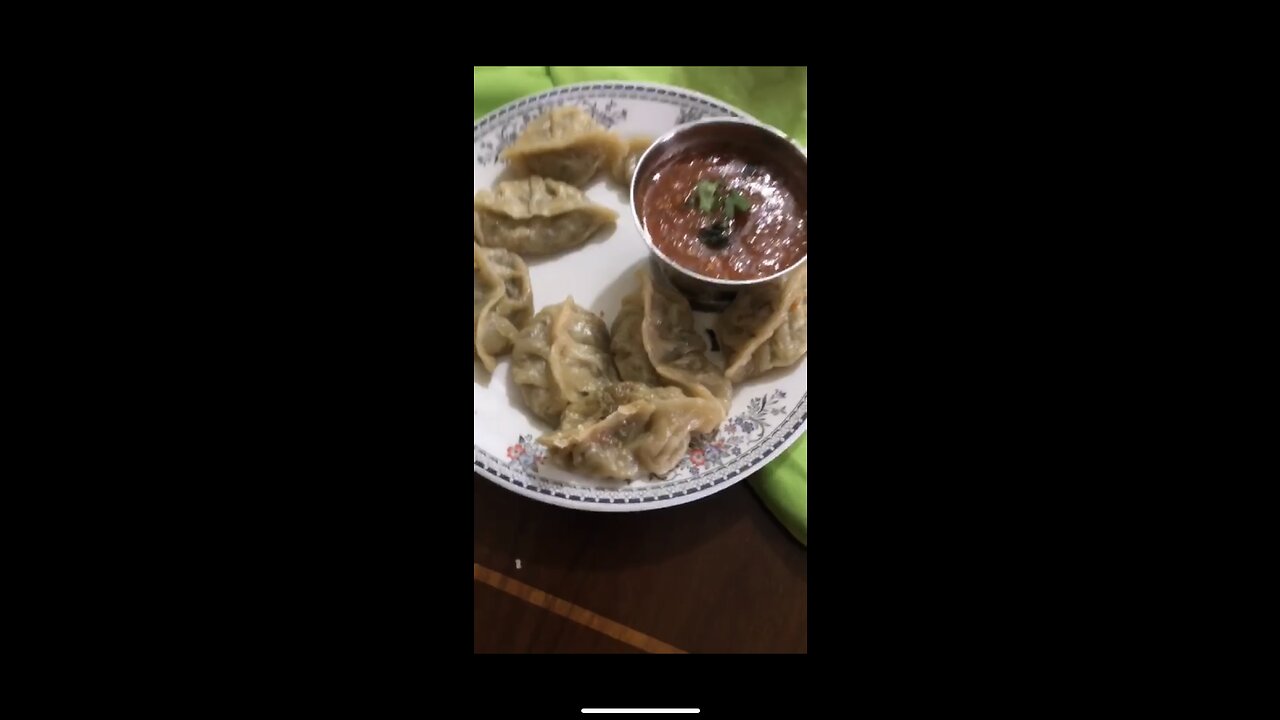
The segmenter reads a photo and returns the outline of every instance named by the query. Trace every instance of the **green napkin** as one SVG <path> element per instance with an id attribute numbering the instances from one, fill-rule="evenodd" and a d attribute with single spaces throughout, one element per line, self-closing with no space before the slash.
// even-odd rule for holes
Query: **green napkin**
<path id="1" fill-rule="evenodd" d="M 807 145 L 807 67 L 556 67 L 549 68 L 551 78 L 556 85 L 603 80 L 642 81 L 661 83 L 688 88 L 717 98 L 739 108 L 763 122 L 781 130 L 803 145 Z"/>
<path id="2" fill-rule="evenodd" d="M 547 67 L 474 67 L 474 120 L 507 103 L 517 99 L 551 89 L 553 85 Z"/>
<path id="3" fill-rule="evenodd" d="M 689 88 L 720 99 L 787 133 L 803 145 L 807 145 L 807 67 L 795 67 L 502 67 L 474 67 L 474 120 L 506 103 L 560 85 L 601 80 L 661 83 Z"/>
<path id="4" fill-rule="evenodd" d="M 781 522 L 799 541 L 807 546 L 807 430 L 790 448 L 751 478 L 750 483 L 767 506 Z"/>
<path id="5" fill-rule="evenodd" d="M 720 99 L 785 132 L 803 145 L 807 145 L 807 68 L 801 67 L 478 67 L 474 68 L 474 120 L 506 103 L 556 86 L 589 81 L 655 82 L 689 88 Z M 749 482 L 770 509 L 796 538 L 807 546 L 807 431 L 795 444 L 752 478 Z"/>

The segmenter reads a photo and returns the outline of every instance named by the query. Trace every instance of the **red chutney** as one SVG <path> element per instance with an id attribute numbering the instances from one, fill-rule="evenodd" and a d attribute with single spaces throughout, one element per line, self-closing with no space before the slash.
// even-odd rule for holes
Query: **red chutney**
<path id="1" fill-rule="evenodd" d="M 807 202 L 802 179 L 797 193 L 795 179 L 785 177 L 742 147 L 723 147 L 687 152 L 670 159 L 645 179 L 640 191 L 642 220 L 656 248 L 671 261 L 704 277 L 728 280 L 751 280 L 772 276 L 795 265 L 807 255 Z M 734 194 L 746 199 L 750 209 L 737 210 L 728 228 L 708 229 L 724 217 L 724 201 Z M 714 183 L 718 205 L 708 213 L 699 202 L 699 183 L 705 192 Z"/>

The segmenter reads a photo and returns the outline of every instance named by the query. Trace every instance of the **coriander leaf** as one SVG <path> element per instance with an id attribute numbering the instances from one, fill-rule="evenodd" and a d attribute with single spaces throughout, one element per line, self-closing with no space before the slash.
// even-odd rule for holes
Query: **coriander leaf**
<path id="1" fill-rule="evenodd" d="M 715 204 L 715 196 L 719 183 L 704 180 L 699 182 L 696 189 L 699 198 L 700 210 L 705 213 L 710 212 L 713 208 Z"/>
<path id="2" fill-rule="evenodd" d="M 725 203 L 725 217 L 731 219 L 737 211 L 746 212 L 751 209 L 751 204 L 749 200 L 736 191 L 732 191 Z"/>

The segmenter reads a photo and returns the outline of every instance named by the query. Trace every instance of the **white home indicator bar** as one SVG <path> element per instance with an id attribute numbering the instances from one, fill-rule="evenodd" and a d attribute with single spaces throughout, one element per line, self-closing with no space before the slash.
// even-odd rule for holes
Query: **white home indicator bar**
<path id="1" fill-rule="evenodd" d="M 700 709 L 696 708 L 634 708 L 630 709 L 626 708 L 584 708 L 580 711 L 585 714 L 596 713 L 608 714 L 655 713 L 667 714 L 668 713 L 700 713 Z"/>

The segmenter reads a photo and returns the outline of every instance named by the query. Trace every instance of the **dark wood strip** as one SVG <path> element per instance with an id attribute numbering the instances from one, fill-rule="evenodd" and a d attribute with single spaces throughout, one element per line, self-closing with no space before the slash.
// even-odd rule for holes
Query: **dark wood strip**
<path id="1" fill-rule="evenodd" d="M 641 650 L 625 644 L 478 581 L 473 581 L 473 653 L 481 654 L 576 653 L 583 654 L 641 654 Z"/>
<path id="2" fill-rule="evenodd" d="M 551 595 L 492 570 L 473 563 L 474 579 L 501 591 L 628 645 L 649 653 L 664 654 L 685 654 L 682 650 L 562 599 Z"/>

